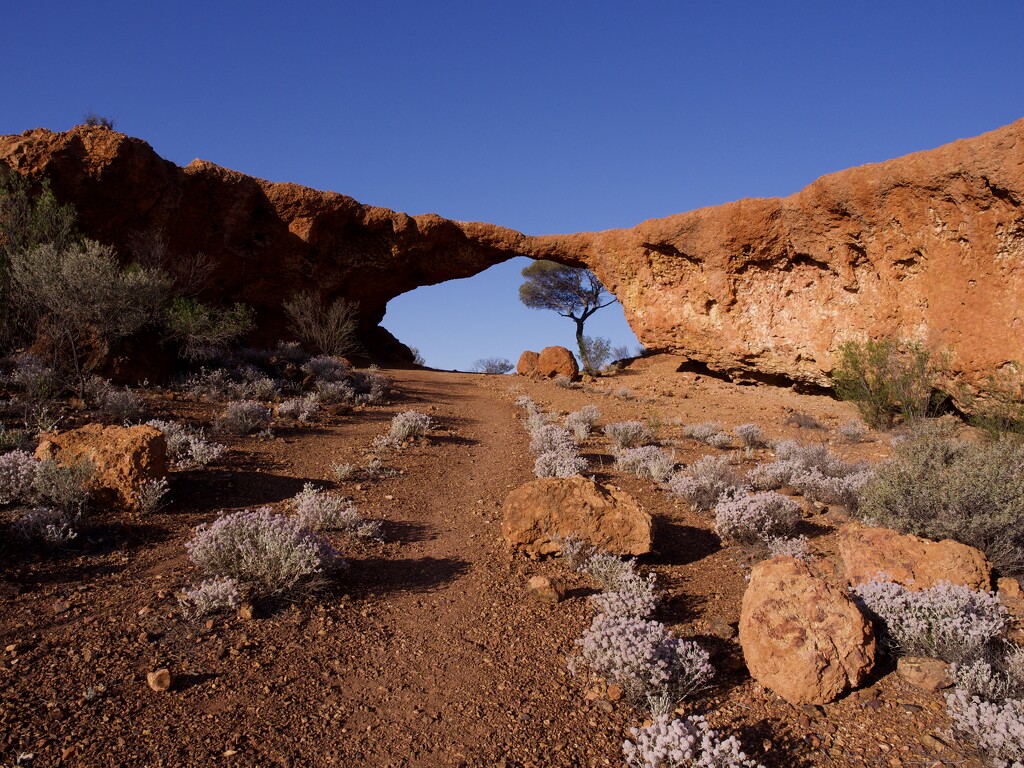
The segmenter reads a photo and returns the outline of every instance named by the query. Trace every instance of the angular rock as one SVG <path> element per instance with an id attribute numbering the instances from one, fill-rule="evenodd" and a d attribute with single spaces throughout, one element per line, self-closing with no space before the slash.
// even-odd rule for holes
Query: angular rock
<path id="1" fill-rule="evenodd" d="M 538 575 L 530 578 L 527 584 L 527 591 L 536 599 L 542 602 L 551 603 L 557 603 L 563 600 L 565 596 L 565 589 L 561 582 L 557 579 L 553 579 L 546 576 Z"/>
<path id="2" fill-rule="evenodd" d="M 739 630 L 739 640 L 749 672 L 755 680 L 792 704 L 825 704 L 862 683 L 874 664 L 876 645 L 871 625 L 845 592 L 812 574 L 807 564 L 790 557 L 781 557 L 759 563 L 754 567 L 742 603 Z"/>
<path id="3" fill-rule="evenodd" d="M 579 476 L 567 478 L 543 478 L 529 482 L 512 491 L 503 504 L 502 535 L 509 544 L 532 555 L 555 553 L 560 551 L 559 537 L 574 535 L 592 545 L 619 555 L 639 555 L 651 552 L 651 516 L 628 494 Z"/>
<path id="4" fill-rule="evenodd" d="M 551 346 L 543 349 L 539 355 L 536 367 L 537 374 L 542 377 L 553 378 L 564 376 L 574 380 L 579 377 L 579 367 L 574 355 L 567 348 L 559 346 Z"/>
<path id="5" fill-rule="evenodd" d="M 149 426 L 119 427 L 90 424 L 80 428 L 60 433 L 50 433 L 39 445 L 35 453 L 37 460 L 52 459 L 64 465 L 73 464 L 87 457 L 96 469 L 95 487 L 100 500 L 130 508 L 135 507 L 140 486 L 147 481 L 165 478 L 168 471 L 166 440 L 160 431 Z"/>
<path id="6" fill-rule="evenodd" d="M 540 354 L 526 349 L 521 355 L 518 361 L 516 370 L 518 375 L 532 377 L 537 375 L 537 362 Z"/>
<path id="7" fill-rule="evenodd" d="M 897 662 L 897 673 L 911 685 L 926 692 L 936 692 L 950 687 L 953 683 L 949 676 L 949 665 L 940 659 L 925 657 L 900 657 Z"/>
<path id="8" fill-rule="evenodd" d="M 940 580 L 965 585 L 976 590 L 991 590 L 991 566 L 983 552 L 967 545 L 951 540 L 936 542 L 884 528 L 867 527 L 857 523 L 849 523 L 841 528 L 837 535 L 838 549 L 850 584 L 861 584 L 880 576 L 914 590 L 928 589 Z"/>

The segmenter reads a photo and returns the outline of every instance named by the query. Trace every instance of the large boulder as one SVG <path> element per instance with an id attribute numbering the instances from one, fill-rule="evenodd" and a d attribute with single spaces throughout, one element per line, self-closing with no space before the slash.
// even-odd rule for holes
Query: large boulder
<path id="1" fill-rule="evenodd" d="M 564 376 L 574 380 L 579 377 L 579 367 L 574 355 L 567 348 L 559 346 L 551 346 L 543 349 L 538 357 L 536 369 L 538 375 L 548 378 L 554 378 Z"/>
<path id="2" fill-rule="evenodd" d="M 158 429 L 148 426 L 121 427 L 90 424 L 83 427 L 61 433 L 50 433 L 39 445 L 35 454 L 38 460 L 51 459 L 65 465 L 76 463 L 83 458 L 89 459 L 96 469 L 95 491 L 101 501 L 131 508 L 136 506 L 140 486 L 147 481 L 166 478 L 168 470 L 166 439 Z"/>
<path id="3" fill-rule="evenodd" d="M 529 482 L 512 491 L 503 504 L 502 535 L 509 544 L 532 555 L 556 553 L 562 549 L 558 539 L 573 535 L 592 545 L 616 554 L 639 555 L 651 552 L 651 517 L 630 495 L 581 476 L 565 478 L 543 478 Z"/>
<path id="4" fill-rule="evenodd" d="M 516 370 L 518 375 L 532 377 L 537 375 L 537 365 L 539 356 L 538 353 L 529 350 L 525 350 L 521 355 L 518 361 Z"/>
<path id="5" fill-rule="evenodd" d="M 860 685 L 874 666 L 876 646 L 872 626 L 845 592 L 813 574 L 806 563 L 792 557 L 780 557 L 761 562 L 754 567 L 742 603 L 739 627 L 739 639 L 750 675 L 757 681 L 791 703 L 825 704 L 834 700 L 843 693 Z"/>
<path id="6" fill-rule="evenodd" d="M 849 583 L 854 585 L 864 583 L 874 578 L 881 578 L 901 584 L 912 590 L 928 589 L 941 580 L 964 585 L 976 590 L 991 590 L 991 566 L 984 553 L 977 549 L 952 540 L 932 541 L 880 527 L 867 527 L 857 523 L 849 523 L 841 528 L 837 535 L 838 549 Z"/>

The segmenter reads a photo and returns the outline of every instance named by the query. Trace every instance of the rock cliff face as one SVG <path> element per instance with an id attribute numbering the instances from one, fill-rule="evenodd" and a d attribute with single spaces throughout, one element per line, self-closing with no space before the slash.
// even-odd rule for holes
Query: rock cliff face
<path id="1" fill-rule="evenodd" d="M 531 254 L 586 262 L 623 304 L 629 322 L 647 347 L 682 353 L 741 379 L 788 379 L 827 386 L 835 350 L 846 340 L 891 335 L 919 341 L 947 353 L 951 374 L 976 385 L 995 369 L 1024 354 L 1024 119 L 990 133 L 882 163 L 862 166 L 823 177 L 787 198 L 749 199 L 645 222 L 631 229 L 544 238 L 532 242 Z"/>
<path id="2" fill-rule="evenodd" d="M 40 130 L 0 138 L 0 160 L 32 179 L 50 178 L 57 197 L 76 206 L 85 233 L 128 253 L 130 232 L 164 229 L 172 253 L 204 252 L 218 264 L 210 297 L 241 300 L 256 306 L 271 325 L 280 317 L 280 301 L 294 290 L 318 286 L 328 294 L 359 299 L 368 330 L 380 321 L 391 298 L 419 286 L 469 276 L 518 254 L 589 266 L 621 300 L 630 324 L 647 347 L 683 354 L 736 378 L 827 385 L 835 351 L 845 340 L 895 334 L 947 352 L 950 371 L 967 383 L 979 384 L 992 370 L 1024 356 L 1024 128 L 1023 119 L 996 131 L 902 158 L 830 174 L 787 198 L 749 199 L 645 222 L 631 229 L 533 238 L 499 226 L 451 221 L 431 214 L 415 217 L 365 205 L 343 195 L 257 179 L 198 160 L 182 169 L 160 158 L 146 143 L 106 129 L 79 127 L 64 134 Z"/>

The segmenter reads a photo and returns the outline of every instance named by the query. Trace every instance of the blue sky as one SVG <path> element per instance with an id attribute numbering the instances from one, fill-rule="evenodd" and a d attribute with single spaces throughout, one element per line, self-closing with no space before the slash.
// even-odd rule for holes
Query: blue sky
<path id="1" fill-rule="evenodd" d="M 976 135 L 1024 116 L 1024 4 L 1018 0 L 873 2 L 574 2 L 308 2 L 60 2 L 7 7 L 0 59 L 5 78 L 0 134 L 35 128 L 68 129 L 90 110 L 115 118 L 118 129 L 149 141 L 160 154 L 183 166 L 197 156 L 256 176 L 342 192 L 362 201 L 412 213 L 435 212 L 451 218 L 494 222 L 534 234 L 628 227 L 642 220 L 746 197 L 791 194 L 823 174 Z M 383 324 L 439 367 L 467 367 L 480 356 L 516 357 L 522 349 L 573 341 L 571 322 L 517 305 L 518 262 L 467 280 L 416 291 L 393 301 Z M 587 332 L 634 344 L 617 305 L 595 315 Z"/>

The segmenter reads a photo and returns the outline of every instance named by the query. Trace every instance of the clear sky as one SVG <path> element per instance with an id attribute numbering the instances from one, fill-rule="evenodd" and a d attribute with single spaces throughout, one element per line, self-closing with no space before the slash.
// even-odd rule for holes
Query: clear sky
<path id="1" fill-rule="evenodd" d="M 33 128 L 68 129 L 88 110 L 114 118 L 117 129 L 146 140 L 163 156 L 183 166 L 196 156 L 256 176 L 342 192 L 362 201 L 403 211 L 498 223 L 532 234 L 606 229 L 743 197 L 789 195 L 823 174 L 976 135 L 1024 117 L 1024 1 L 929 0 L 757 2 L 750 0 L 617 2 L 570 0 L 363 2 L 123 2 L 18 2 L 5 9 L 0 61 L 4 75 L 0 134 Z M 464 368 L 485 355 L 515 358 L 522 349 L 573 341 L 570 321 L 517 306 L 518 259 L 474 278 L 415 291 L 393 301 L 383 324 L 439 367 Z M 595 314 L 588 332 L 635 344 L 616 305 Z"/>

